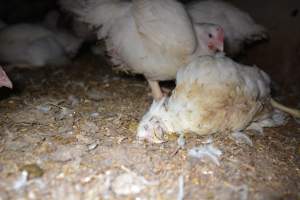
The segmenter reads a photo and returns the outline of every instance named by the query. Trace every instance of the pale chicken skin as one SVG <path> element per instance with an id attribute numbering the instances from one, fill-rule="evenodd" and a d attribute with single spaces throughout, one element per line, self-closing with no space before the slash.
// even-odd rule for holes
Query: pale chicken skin
<path id="1" fill-rule="evenodd" d="M 212 31 L 211 38 L 197 38 L 197 29 L 206 29 L 209 27 L 197 23 L 198 28 L 194 27 L 182 4 L 174 0 L 133 0 L 132 2 L 99 0 L 93 0 L 86 3 L 81 2 L 82 6 L 74 5 L 74 1 L 65 0 L 61 0 L 61 6 L 79 15 L 81 20 L 99 29 L 98 34 L 98 39 L 105 39 L 107 50 L 111 58 L 112 63 L 118 66 L 122 70 L 145 75 L 150 85 L 154 98 L 158 100 L 163 96 L 159 86 L 158 81 L 169 80 L 175 79 L 177 70 L 188 63 L 195 57 L 202 55 L 209 55 L 214 54 L 217 49 L 223 50 L 223 29 L 213 24 L 208 28 Z M 212 26 L 216 27 L 211 30 Z M 210 47 L 204 46 L 209 44 Z"/>
<path id="2" fill-rule="evenodd" d="M 200 135 L 206 135 L 218 133 L 230 133 L 244 130 L 253 122 L 257 122 L 270 118 L 274 110 L 270 93 L 270 79 L 266 73 L 256 67 L 251 67 L 239 64 L 228 58 L 221 55 L 216 56 L 205 56 L 197 58 L 185 68 L 181 68 L 177 73 L 176 86 L 170 97 L 166 97 L 159 101 L 154 101 L 149 110 L 142 119 L 138 128 L 137 138 L 154 142 L 162 142 L 163 138 L 166 133 L 174 133 L 183 134 L 186 132 L 194 133 Z M 267 125 L 272 126 L 272 123 Z"/>
<path id="3" fill-rule="evenodd" d="M 12 89 L 13 85 L 11 81 L 8 77 L 7 75 L 1 66 L 0 67 L 0 87 L 6 87 Z"/>

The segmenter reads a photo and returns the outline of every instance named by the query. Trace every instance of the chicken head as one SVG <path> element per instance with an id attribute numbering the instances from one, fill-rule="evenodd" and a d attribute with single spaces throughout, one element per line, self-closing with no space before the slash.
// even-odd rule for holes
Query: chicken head
<path id="1" fill-rule="evenodd" d="M 207 49 L 208 50 L 208 54 L 214 53 L 219 51 L 222 52 L 223 52 L 224 48 L 224 31 L 222 27 L 218 25 L 207 23 L 196 23 L 195 25 L 194 23 L 195 30 L 197 37 L 199 46 L 200 45 L 204 45 L 201 47 L 203 51 L 203 49 Z"/>

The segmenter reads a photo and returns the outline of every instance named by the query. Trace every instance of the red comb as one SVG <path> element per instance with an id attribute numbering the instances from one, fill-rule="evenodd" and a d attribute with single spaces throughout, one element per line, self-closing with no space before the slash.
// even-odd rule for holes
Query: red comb
<path id="1" fill-rule="evenodd" d="M 218 40 L 223 42 L 224 40 L 224 29 L 221 27 L 219 27 L 217 28 L 218 34 L 217 38 Z"/>

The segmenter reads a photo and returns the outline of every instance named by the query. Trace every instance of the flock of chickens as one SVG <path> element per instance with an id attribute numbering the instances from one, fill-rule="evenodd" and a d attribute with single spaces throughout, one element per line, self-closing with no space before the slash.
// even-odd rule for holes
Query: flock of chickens
<path id="1" fill-rule="evenodd" d="M 275 108 L 288 112 L 295 117 L 300 117 L 300 112 L 280 105 L 271 98 L 270 91 L 270 79 L 267 74 L 256 67 L 245 66 L 234 61 L 224 55 L 235 56 L 241 53 L 246 45 L 265 39 L 269 36 L 264 27 L 256 23 L 248 14 L 225 2 L 216 0 L 195 1 L 185 5 L 175 0 L 134 0 L 130 1 L 122 0 L 60 0 L 61 9 L 72 14 L 76 23 L 85 30 L 83 34 L 73 35 L 67 31 L 56 27 L 57 14 L 50 14 L 43 24 L 19 24 L 10 26 L 0 25 L 0 61 L 9 65 L 20 66 L 43 66 L 47 64 L 61 65 L 67 63 L 73 58 L 83 42 L 91 35 L 95 34 L 98 40 L 104 40 L 107 52 L 112 63 L 122 70 L 144 75 L 150 86 L 154 100 L 152 105 L 139 124 L 137 137 L 152 142 L 163 142 L 166 134 L 173 132 L 180 134 L 191 132 L 201 135 L 211 134 L 221 132 L 236 132 L 253 127 L 250 123 L 256 123 L 260 128 L 280 125 L 284 121 L 281 114 Z M 159 81 L 176 79 L 176 86 L 170 97 L 164 94 L 159 85 Z M 0 75 L 0 86 L 12 87 L 11 83 L 2 69 Z"/>

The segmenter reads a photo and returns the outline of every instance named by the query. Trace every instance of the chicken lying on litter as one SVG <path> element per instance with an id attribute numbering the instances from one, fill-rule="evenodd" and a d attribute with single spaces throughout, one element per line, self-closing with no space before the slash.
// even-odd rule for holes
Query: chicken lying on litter
<path id="1" fill-rule="evenodd" d="M 268 38 L 267 31 L 262 25 L 256 24 L 249 14 L 226 2 L 222 1 L 209 0 L 207 1 L 193 1 L 190 3 L 186 4 L 186 8 L 193 21 L 199 23 L 201 22 L 217 24 L 221 26 L 224 30 L 225 34 L 225 52 L 230 55 L 236 55 L 240 53 L 244 48 L 244 44 L 249 44 L 266 39 Z"/>
<path id="2" fill-rule="evenodd" d="M 53 31 L 39 25 L 27 24 L 18 24 L 10 26 L 0 30 L 0 61 L 15 66 L 23 67 L 38 66 L 43 66 L 47 64 L 60 65 L 67 63 L 71 57 L 72 58 L 75 55 L 79 48 L 81 43 L 77 38 L 63 30 L 57 30 Z"/>
<path id="3" fill-rule="evenodd" d="M 253 122 L 259 123 L 262 120 L 261 126 L 270 126 L 280 125 L 284 121 L 276 120 L 270 120 L 265 125 L 265 119 L 271 118 L 274 112 L 275 107 L 288 112 L 291 111 L 295 117 L 300 117 L 300 112 L 279 106 L 270 96 L 270 79 L 267 74 L 255 67 L 250 67 L 237 63 L 230 59 L 221 55 L 214 56 L 205 56 L 197 58 L 185 68 L 181 68 L 177 73 L 176 86 L 170 97 L 166 97 L 158 101 L 153 102 L 149 111 L 145 114 L 140 123 L 138 129 L 137 137 L 152 142 L 163 142 L 165 133 L 174 133 L 183 134 L 186 132 L 195 133 L 199 135 L 205 135 L 217 133 L 232 132 L 236 132 L 244 130 Z"/>
<path id="4" fill-rule="evenodd" d="M 175 78 L 177 70 L 188 63 L 195 57 L 200 55 L 213 54 L 217 48 L 223 50 L 223 31 L 219 26 L 215 26 L 212 33 L 208 33 L 206 43 L 211 46 L 202 53 L 201 49 L 205 48 L 201 42 L 202 39 L 197 40 L 193 25 L 182 4 L 174 0 L 133 0 L 132 2 L 115 0 L 114 1 L 102 0 L 91 0 L 86 3 L 83 1 L 77 3 L 82 5 L 76 5 L 76 1 L 66 0 L 60 0 L 62 7 L 77 14 L 81 20 L 99 29 L 98 34 L 98 39 L 105 39 L 107 50 L 113 64 L 118 65 L 120 70 L 129 71 L 135 73 L 143 74 L 148 81 L 155 99 L 160 99 L 163 95 L 160 89 L 158 81 L 171 80 Z M 198 29 L 207 27 L 198 23 Z"/>
<path id="5" fill-rule="evenodd" d="M 1 66 L 0 67 L 0 87 L 7 87 L 12 89 L 13 85 L 12 83 L 5 72 Z"/>

